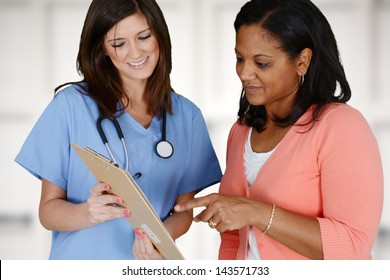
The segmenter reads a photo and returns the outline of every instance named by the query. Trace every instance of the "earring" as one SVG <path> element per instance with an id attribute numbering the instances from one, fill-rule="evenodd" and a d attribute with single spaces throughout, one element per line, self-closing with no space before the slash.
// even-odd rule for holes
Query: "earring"
<path id="1" fill-rule="evenodd" d="M 302 85 L 303 85 L 305 79 L 304 75 L 300 75 L 299 78 L 299 84 Z"/>

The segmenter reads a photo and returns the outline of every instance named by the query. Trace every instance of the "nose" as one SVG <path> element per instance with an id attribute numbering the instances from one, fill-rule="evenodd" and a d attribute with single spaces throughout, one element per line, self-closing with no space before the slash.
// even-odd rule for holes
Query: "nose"
<path id="1" fill-rule="evenodd" d="M 140 57 L 142 52 L 140 48 L 139 47 L 136 42 L 132 42 L 130 43 L 129 44 L 128 53 L 128 57 L 132 59 L 136 59 Z"/>
<path id="2" fill-rule="evenodd" d="M 251 65 L 251 63 L 244 61 L 240 63 L 237 63 L 236 66 L 236 70 L 237 74 L 242 81 L 246 81 L 253 80 L 256 76 L 255 70 L 253 65 Z"/>

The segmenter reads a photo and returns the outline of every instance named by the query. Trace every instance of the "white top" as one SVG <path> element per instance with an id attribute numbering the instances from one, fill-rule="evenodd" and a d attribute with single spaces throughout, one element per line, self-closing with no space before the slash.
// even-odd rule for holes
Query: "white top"
<path id="1" fill-rule="evenodd" d="M 257 153 L 252 150 L 251 144 L 250 140 L 252 132 L 252 127 L 248 134 L 247 140 L 245 145 L 244 154 L 244 162 L 246 177 L 250 188 L 256 180 L 260 169 L 272 154 L 275 148 L 269 152 L 263 153 Z M 252 227 L 249 232 L 248 250 L 246 260 L 260 260 L 261 258 L 260 253 L 258 249 L 257 242 L 254 232 L 253 233 Z"/>

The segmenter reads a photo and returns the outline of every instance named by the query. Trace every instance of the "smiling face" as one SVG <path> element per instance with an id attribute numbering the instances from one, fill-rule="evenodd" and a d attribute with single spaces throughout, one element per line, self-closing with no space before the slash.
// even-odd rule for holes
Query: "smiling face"
<path id="1" fill-rule="evenodd" d="M 110 58 L 112 62 L 118 70 L 124 83 L 137 81 L 142 83 L 145 85 L 147 80 L 152 74 L 158 62 L 159 56 L 159 45 L 157 40 L 149 26 L 146 18 L 143 14 L 137 13 L 120 21 L 120 22 L 107 32 L 104 41 L 104 50 Z"/>
<path id="2" fill-rule="evenodd" d="M 235 48 L 237 61 L 236 64 L 236 71 L 240 79 L 245 90 L 247 100 L 252 105 L 264 105 L 268 114 L 272 114 L 282 115 L 289 111 L 293 105 L 297 91 L 299 87 L 299 59 L 290 59 L 287 54 L 280 47 L 280 43 L 267 32 L 256 24 L 244 25 L 240 27 L 236 35 L 236 46 Z"/>

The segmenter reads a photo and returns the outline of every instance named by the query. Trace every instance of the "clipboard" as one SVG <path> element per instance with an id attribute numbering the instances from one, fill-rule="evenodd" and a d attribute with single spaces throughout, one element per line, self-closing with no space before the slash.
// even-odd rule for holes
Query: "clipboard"
<path id="1" fill-rule="evenodd" d="M 110 192 L 118 196 L 123 200 L 123 204 L 131 211 L 131 216 L 126 219 L 134 229 L 139 229 L 143 231 L 151 241 L 163 257 L 169 260 L 185 260 L 172 238 L 145 195 L 129 173 L 114 165 L 112 161 L 89 148 L 84 148 L 77 145 L 78 144 L 71 143 L 72 148 L 76 151 L 86 165 L 98 181 L 108 183 L 111 187 Z"/>

